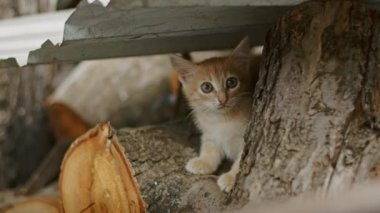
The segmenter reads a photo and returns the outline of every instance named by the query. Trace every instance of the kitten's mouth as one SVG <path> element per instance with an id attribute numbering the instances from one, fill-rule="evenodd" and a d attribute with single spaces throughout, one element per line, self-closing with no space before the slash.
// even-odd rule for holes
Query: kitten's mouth
<path id="1" fill-rule="evenodd" d="M 217 108 L 219 110 L 227 109 L 228 107 L 228 105 L 218 105 Z"/>

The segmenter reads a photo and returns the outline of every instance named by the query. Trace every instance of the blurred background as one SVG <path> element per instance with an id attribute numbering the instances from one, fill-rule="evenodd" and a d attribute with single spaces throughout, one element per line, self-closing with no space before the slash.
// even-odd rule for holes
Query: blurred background
<path id="1" fill-rule="evenodd" d="M 49 51 L 35 52 L 35 56 L 50 58 L 51 63 L 42 64 L 38 62 L 26 65 L 31 58 L 28 52 L 41 48 L 53 49 L 63 43 L 67 45 L 74 44 L 73 54 L 81 58 L 81 54 L 75 51 L 75 39 L 65 41 L 64 35 L 75 35 L 77 29 L 81 30 L 78 37 L 91 35 L 89 39 L 82 43 L 97 44 L 99 31 L 92 31 L 98 23 L 91 22 L 90 13 L 94 11 L 100 16 L 104 15 L 101 10 L 94 9 L 87 13 L 71 16 L 77 8 L 85 7 L 89 3 L 103 7 L 115 6 L 113 12 L 118 13 L 118 3 L 130 8 L 176 6 L 217 5 L 240 6 L 248 3 L 256 5 L 279 5 L 286 6 L 298 4 L 305 0 L 258 0 L 254 1 L 242 0 L 83 0 L 0 0 L 0 211 L 14 197 L 33 194 L 52 183 L 53 193 L 57 193 L 56 184 L 62 158 L 72 141 L 97 124 L 107 122 L 117 129 L 123 127 L 135 127 L 158 124 L 178 120 L 189 120 L 189 109 L 181 93 L 181 86 L 170 64 L 168 55 L 154 55 L 134 57 L 79 61 L 57 62 L 49 55 Z M 245 23 L 252 29 L 251 33 L 256 31 L 262 33 L 253 44 L 262 46 L 267 27 L 280 13 L 269 14 L 262 12 L 258 17 L 255 24 Z M 183 57 L 196 62 L 211 57 L 228 55 L 229 51 L 185 51 L 180 53 Z M 115 49 L 100 49 L 90 57 L 90 50 L 83 54 L 83 58 L 104 58 L 97 55 L 100 51 L 121 52 L 116 44 Z M 115 16 L 101 23 L 102 33 L 114 35 L 106 27 L 119 17 Z M 73 25 L 81 18 L 94 28 L 83 28 Z M 262 50 L 261 46 L 257 46 L 251 50 L 256 55 L 260 55 Z M 109 28 L 122 31 L 122 21 Z M 223 44 L 224 48 L 238 43 L 231 39 L 229 44 Z M 215 44 L 224 42 L 225 37 L 216 38 Z M 377 8 L 376 1 L 365 1 Z M 200 44 L 188 43 L 190 47 L 196 44 L 198 49 L 202 49 Z M 234 38 L 237 42 L 243 37 L 239 34 Z M 136 49 L 142 50 L 146 47 L 135 45 Z M 204 15 L 203 20 L 213 19 Z M 70 18 L 72 25 L 66 25 Z M 213 38 L 207 41 L 213 42 Z"/>
<path id="2" fill-rule="evenodd" d="M 147 125 L 167 121 L 176 117 L 179 113 L 177 98 L 179 87 L 176 77 L 170 66 L 167 56 L 157 55 L 155 56 L 122 58 L 65 63 L 58 63 L 20 67 L 8 65 L 14 64 L 14 60 L 3 60 L 0 64 L 0 190 L 17 189 L 19 193 L 26 194 L 31 193 L 56 178 L 59 170 L 60 160 L 71 141 L 99 122 L 110 122 L 114 127 Z M 46 39 L 50 39 L 54 44 L 62 42 L 65 22 L 80 1 L 34 0 L 0 0 L 0 59 L 16 58 L 18 64 L 22 66 L 26 64 L 29 51 L 39 48 Z M 107 5 L 107 1 L 102 1 L 103 5 Z"/>
<path id="3" fill-rule="evenodd" d="M 27 65 L 29 51 L 37 49 L 42 46 L 57 45 L 63 41 L 65 23 L 76 8 L 87 2 L 78 0 L 0 0 L 0 209 L 14 196 L 33 194 L 45 186 L 57 180 L 60 164 L 65 152 L 73 140 L 98 123 L 110 122 L 114 128 L 133 127 L 157 124 L 175 120 L 185 119 L 189 120 L 189 110 L 181 93 L 181 88 L 175 72 L 170 65 L 168 55 L 160 55 L 55 63 Z M 131 0 L 127 2 L 128 7 L 179 5 L 191 5 L 204 4 L 204 1 L 149 1 Z M 206 58 L 226 55 L 229 51 L 204 51 L 200 52 L 182 53 L 182 56 L 190 60 L 200 61 Z M 89 0 L 88 2 L 108 6 L 116 5 L 127 1 L 119 0 L 110 1 L 104 0 L 96 2 Z M 261 54 L 261 47 L 252 49 L 255 54 Z M 217 4 L 232 4 L 228 1 L 221 1 Z M 44 43 L 48 38 L 50 42 Z"/>
<path id="4" fill-rule="evenodd" d="M 48 38 L 53 45 L 62 43 L 65 23 L 80 2 L 75 0 L 0 0 L 0 191 L 12 190 L 22 195 L 33 193 L 57 178 L 62 157 L 72 141 L 98 123 L 109 122 L 116 128 L 157 124 L 172 120 L 187 119 L 189 111 L 180 91 L 180 86 L 175 73 L 172 69 L 167 55 L 161 55 L 82 61 L 78 62 L 56 63 L 26 66 L 29 51 L 39 48 Z M 198 61 L 215 55 L 225 55 L 229 51 L 183 53 L 184 57 Z M 116 4 L 125 1 L 104 1 L 96 2 L 101 5 Z M 142 1 L 127 1 L 130 7 L 141 6 Z M 145 4 L 156 4 L 153 0 Z M 185 3 L 192 5 L 196 1 Z M 179 2 L 167 2 L 175 5 Z"/>

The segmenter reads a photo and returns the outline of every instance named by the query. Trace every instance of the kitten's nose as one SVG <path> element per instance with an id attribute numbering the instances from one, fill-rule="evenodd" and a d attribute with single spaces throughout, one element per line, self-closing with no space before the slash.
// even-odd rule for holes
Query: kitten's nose
<path id="1" fill-rule="evenodd" d="M 219 104 L 219 105 L 224 106 L 225 106 L 226 102 L 227 102 L 227 98 L 226 95 L 220 95 L 217 97 Z"/>

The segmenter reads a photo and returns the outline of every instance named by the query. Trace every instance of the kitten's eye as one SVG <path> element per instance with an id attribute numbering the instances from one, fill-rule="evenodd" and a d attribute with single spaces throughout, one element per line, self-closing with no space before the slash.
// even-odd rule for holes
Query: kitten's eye
<path id="1" fill-rule="evenodd" d="M 226 87 L 229 89 L 234 88 L 236 87 L 238 83 L 238 79 L 235 77 L 231 77 L 227 79 L 226 82 Z"/>
<path id="2" fill-rule="evenodd" d="M 201 84 L 201 88 L 202 92 L 207 93 L 209 93 L 213 91 L 213 87 L 211 83 L 209 82 L 205 82 Z"/>

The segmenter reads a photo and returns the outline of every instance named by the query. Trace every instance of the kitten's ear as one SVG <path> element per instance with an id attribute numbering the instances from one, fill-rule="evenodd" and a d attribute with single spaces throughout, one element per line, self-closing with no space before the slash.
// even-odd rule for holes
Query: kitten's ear
<path id="1" fill-rule="evenodd" d="M 233 51 L 230 57 L 230 58 L 234 64 L 244 69 L 249 70 L 250 60 L 250 44 L 249 37 L 247 36 L 245 36 L 240 42 L 237 46 Z"/>
<path id="2" fill-rule="evenodd" d="M 174 69 L 177 71 L 179 79 L 182 82 L 180 83 L 185 83 L 193 74 L 197 67 L 197 65 L 179 56 L 175 55 L 171 55 L 170 58 L 171 63 Z"/>

